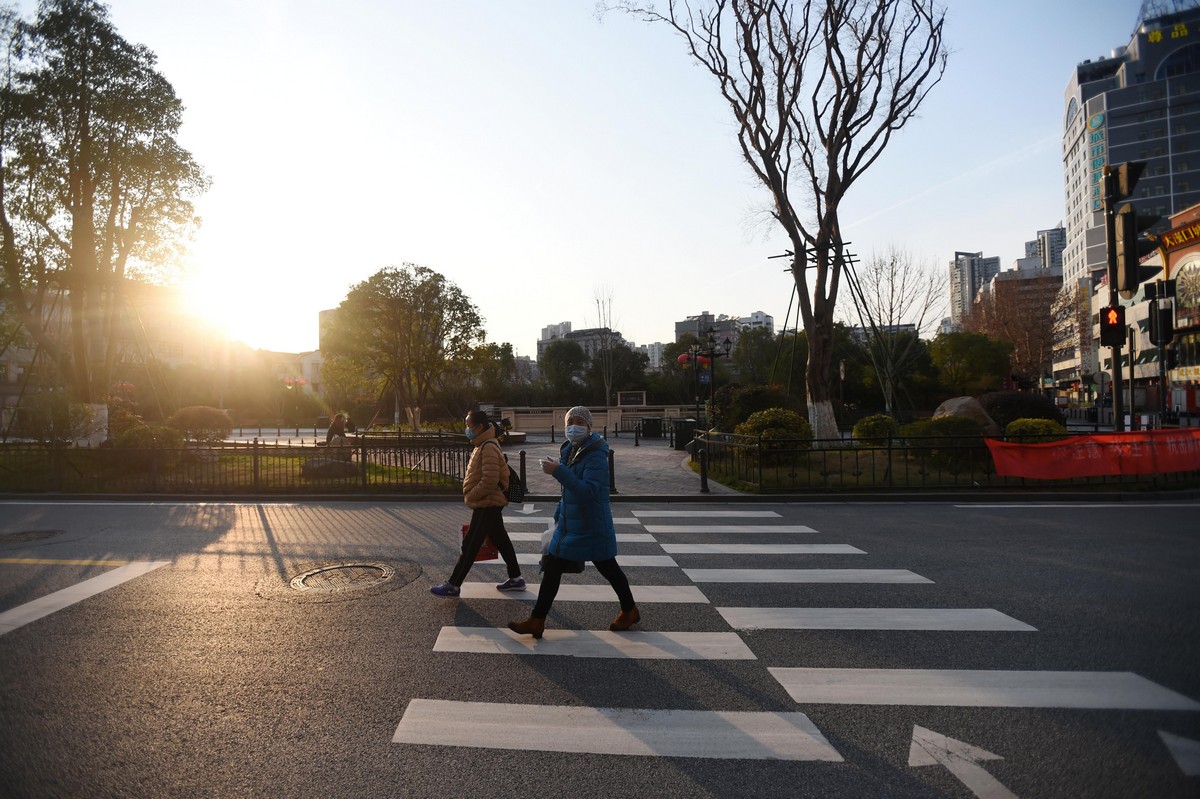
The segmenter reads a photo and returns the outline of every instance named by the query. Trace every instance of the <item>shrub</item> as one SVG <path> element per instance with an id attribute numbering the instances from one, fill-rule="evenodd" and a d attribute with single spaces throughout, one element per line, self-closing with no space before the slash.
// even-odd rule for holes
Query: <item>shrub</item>
<path id="1" fill-rule="evenodd" d="M 179 461 L 184 442 L 183 435 L 176 429 L 169 427 L 145 425 L 139 425 L 128 429 L 117 437 L 114 442 L 114 448 L 118 450 L 126 450 L 122 458 L 122 463 L 135 468 L 148 468 L 153 464 L 167 468 L 175 466 Z"/>
<path id="2" fill-rule="evenodd" d="M 755 385 L 718 388 L 716 395 L 716 404 L 713 410 L 714 427 L 725 431 L 736 430 L 737 426 L 746 421 L 755 413 L 771 409 L 789 409 L 794 411 L 793 402 L 778 386 Z"/>
<path id="3" fill-rule="evenodd" d="M 1025 418 L 1012 421 L 1005 428 L 1005 436 L 1012 438 L 1017 438 L 1023 443 L 1042 443 L 1063 440 L 1069 437 L 1067 429 L 1057 422 L 1051 420 L 1039 418 Z"/>
<path id="4" fill-rule="evenodd" d="M 1031 392 L 1003 391 L 985 394 L 978 399 L 988 414 L 1003 431 L 1009 424 L 1018 419 L 1046 419 L 1062 424 L 1066 423 L 1063 414 L 1051 398 Z"/>
<path id="5" fill-rule="evenodd" d="M 979 423 L 967 417 L 949 416 L 923 420 L 902 427 L 900 433 L 907 441 L 911 455 L 930 468 L 941 469 L 956 473 L 985 467 L 989 462 L 989 455 L 982 439 L 982 429 Z"/>
<path id="6" fill-rule="evenodd" d="M 177 410 L 168 421 L 169 426 L 182 432 L 187 439 L 199 442 L 213 443 L 222 441 L 230 435 L 234 424 L 228 413 L 224 410 L 208 406 L 191 406 Z"/>
<path id="7" fill-rule="evenodd" d="M 811 445 L 813 434 L 811 427 L 806 419 L 796 412 L 783 408 L 773 408 L 752 413 L 747 420 L 736 427 L 734 432 L 740 435 L 761 436 L 765 450 L 786 448 L 785 442 L 796 448 L 809 449 Z"/>
<path id="8" fill-rule="evenodd" d="M 896 435 L 898 431 L 898 425 L 894 418 L 886 414 L 875 414 L 859 420 L 854 426 L 852 432 L 852 437 L 855 441 L 868 445 L 884 445 L 888 438 Z"/>
<path id="9" fill-rule="evenodd" d="M 17 436 L 33 439 L 44 445 L 53 442 L 70 442 L 88 435 L 91 429 L 93 418 L 91 408 L 83 404 L 70 402 L 63 391 L 38 391 L 25 397 L 17 409 L 11 432 Z"/>

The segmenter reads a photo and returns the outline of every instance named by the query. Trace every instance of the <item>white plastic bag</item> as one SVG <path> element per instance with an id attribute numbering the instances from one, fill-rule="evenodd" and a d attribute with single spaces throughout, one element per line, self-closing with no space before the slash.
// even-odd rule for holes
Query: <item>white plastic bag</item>
<path id="1" fill-rule="evenodd" d="M 548 522 L 547 527 L 540 536 L 541 544 L 541 552 L 543 556 L 549 552 L 549 547 L 555 531 L 555 524 L 552 517 Z M 544 570 L 544 558 L 539 561 L 538 573 L 541 574 Z"/>

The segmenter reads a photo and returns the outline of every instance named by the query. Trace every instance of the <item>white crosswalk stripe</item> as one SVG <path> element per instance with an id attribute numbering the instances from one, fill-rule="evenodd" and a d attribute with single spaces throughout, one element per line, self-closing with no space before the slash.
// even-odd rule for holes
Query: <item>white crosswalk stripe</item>
<path id="1" fill-rule="evenodd" d="M 844 544 L 661 544 L 663 550 L 669 554 L 838 554 L 867 554 L 863 550 Z"/>
<path id="2" fill-rule="evenodd" d="M 547 629 L 542 639 L 519 635 L 508 629 L 456 627 L 442 627 L 433 651 L 601 658 L 712 660 L 756 660 L 755 656 L 737 633 L 712 632 L 656 632 L 634 631 L 621 632 Z"/>
<path id="3" fill-rule="evenodd" d="M 657 539 L 653 535 L 645 533 L 617 533 L 616 536 L 618 543 L 655 543 Z M 541 538 L 541 532 L 511 532 L 510 530 L 509 535 L 510 539 L 515 542 L 519 541 L 524 542 L 532 541 L 539 542 Z"/>
<path id="4" fill-rule="evenodd" d="M 413 698 L 393 736 L 393 743 L 640 756 L 842 762 L 843 758 L 803 713 L 776 713 L 630 709 L 464 702 Z"/>
<path id="5" fill-rule="evenodd" d="M 679 565 L 668 555 L 619 555 L 619 562 L 622 567 L 675 567 Z M 537 565 L 541 559 L 541 553 L 523 553 L 517 552 L 518 563 L 522 565 Z M 476 562 L 475 566 L 499 565 L 503 567 L 504 561 L 500 557 L 496 559 Z"/>
<path id="6" fill-rule="evenodd" d="M 866 669 L 804 668 L 769 668 L 770 672 L 798 704 L 850 704 L 997 707 L 1033 707 L 1056 708 L 1200 711 L 1199 703 L 1130 672 Z"/>
<path id="7" fill-rule="evenodd" d="M 744 525 L 714 524 L 698 524 L 694 525 L 645 525 L 647 532 L 654 534 L 705 533 L 817 533 L 813 528 L 803 525 L 770 525 L 766 524 Z"/>
<path id="8" fill-rule="evenodd" d="M 693 582 L 704 583 L 888 583 L 930 584 L 934 582 L 908 570 L 898 569 L 696 569 L 684 568 L 684 572 Z"/>
<path id="9" fill-rule="evenodd" d="M 707 604 L 710 600 L 695 586 L 634 585 L 631 589 L 639 604 L 674 603 Z M 461 586 L 460 599 L 493 599 L 527 601 L 535 601 L 540 585 L 529 582 L 526 591 L 497 591 L 494 583 L 466 582 Z M 564 582 L 561 586 L 555 601 L 575 601 L 612 602 L 616 600 L 613 590 L 608 584 L 573 584 Z"/>
<path id="10" fill-rule="evenodd" d="M 1012 618 L 994 609 L 859 608 L 738 608 L 720 607 L 716 609 L 734 629 L 745 630 L 761 629 L 826 630 L 911 630 L 1002 631 L 1036 632 L 1036 628 Z"/>

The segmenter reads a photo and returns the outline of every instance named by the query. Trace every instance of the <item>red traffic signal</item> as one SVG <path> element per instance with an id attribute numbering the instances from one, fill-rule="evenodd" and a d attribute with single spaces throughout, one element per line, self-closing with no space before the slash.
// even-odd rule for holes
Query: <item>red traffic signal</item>
<path id="1" fill-rule="evenodd" d="M 1100 309 L 1100 342 L 1102 346 L 1117 347 L 1123 346 L 1126 339 L 1125 308 L 1121 306 Z"/>

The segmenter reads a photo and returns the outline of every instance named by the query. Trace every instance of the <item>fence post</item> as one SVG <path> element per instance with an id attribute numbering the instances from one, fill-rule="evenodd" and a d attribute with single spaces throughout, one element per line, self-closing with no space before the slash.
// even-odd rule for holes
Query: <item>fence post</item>
<path id="1" fill-rule="evenodd" d="M 707 451 L 705 447 L 698 448 L 700 477 L 700 493 L 709 493 L 707 463 Z"/>
<path id="2" fill-rule="evenodd" d="M 610 484 L 610 494 L 616 494 L 620 492 L 616 489 L 615 479 L 615 464 L 614 453 L 609 449 L 608 456 L 608 460 Z"/>
<path id="3" fill-rule="evenodd" d="M 763 464 L 764 457 L 762 443 L 762 436 L 760 433 L 757 438 L 756 455 L 759 491 L 764 491 Z"/>
<path id="4" fill-rule="evenodd" d="M 555 444 L 555 435 L 554 426 L 552 422 L 550 429 L 550 442 Z"/>
<path id="5" fill-rule="evenodd" d="M 634 446 L 636 447 L 640 446 L 639 440 L 640 438 L 640 422 L 635 426 L 634 433 L 635 436 L 634 441 Z"/>
<path id="6" fill-rule="evenodd" d="M 361 484 L 364 489 L 368 488 L 368 477 L 367 444 L 365 439 L 360 439 L 359 448 L 360 473 L 361 477 Z"/>
<path id="7" fill-rule="evenodd" d="M 526 493 L 528 493 L 528 485 L 526 475 L 526 450 L 519 450 L 519 476 L 522 484 L 525 488 Z"/>
<path id="8" fill-rule="evenodd" d="M 259 448 L 259 437 L 254 437 L 252 444 L 252 463 L 253 485 L 256 490 L 260 490 L 260 471 Z"/>

